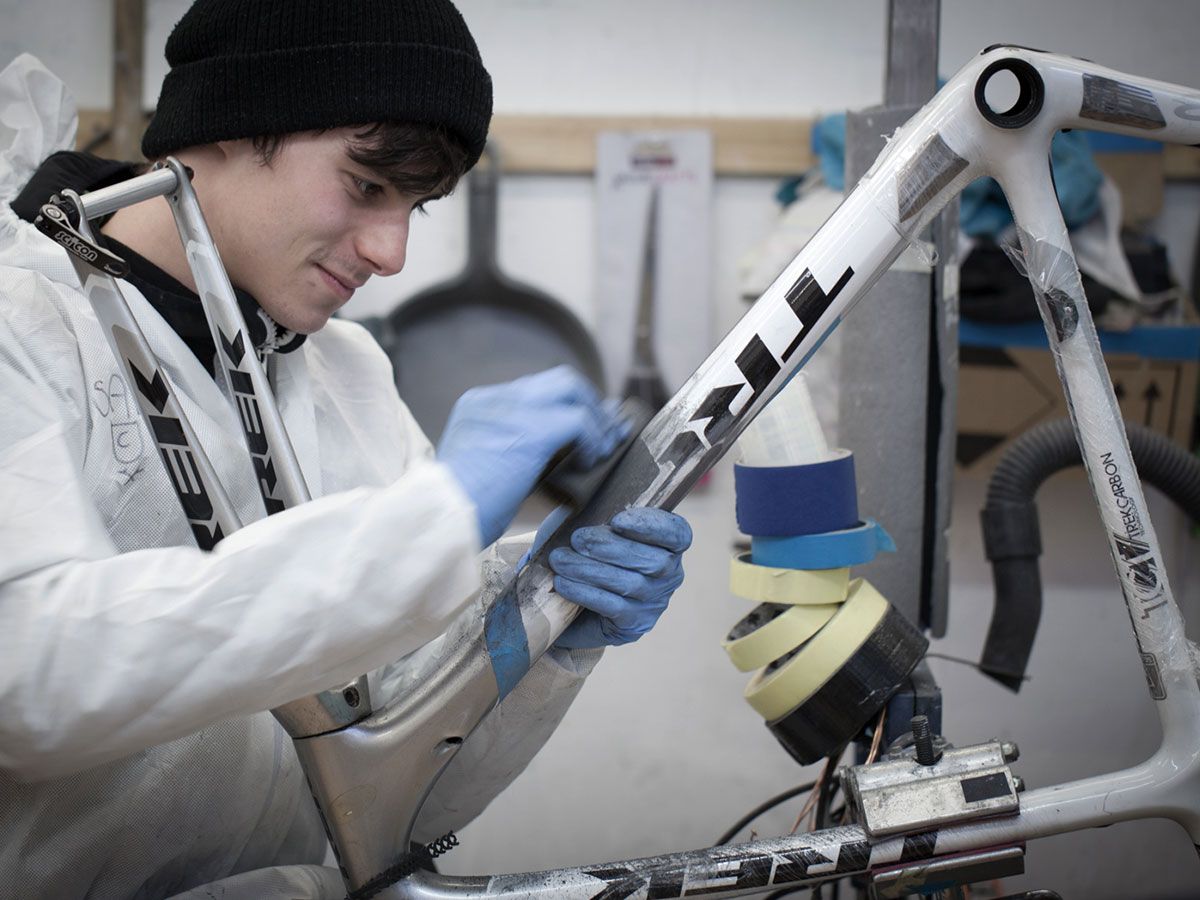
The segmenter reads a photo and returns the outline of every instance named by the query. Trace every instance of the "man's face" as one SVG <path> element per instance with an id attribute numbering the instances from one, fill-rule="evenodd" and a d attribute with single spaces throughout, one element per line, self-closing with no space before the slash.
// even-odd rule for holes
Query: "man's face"
<path id="1" fill-rule="evenodd" d="M 265 166 L 248 140 L 221 143 L 218 152 L 196 160 L 195 188 L 232 283 L 253 295 L 268 314 L 286 328 L 306 334 L 319 330 L 371 275 L 393 275 L 403 268 L 411 214 L 424 198 L 404 195 L 371 170 L 351 160 L 346 151 L 354 128 L 292 135 Z"/>

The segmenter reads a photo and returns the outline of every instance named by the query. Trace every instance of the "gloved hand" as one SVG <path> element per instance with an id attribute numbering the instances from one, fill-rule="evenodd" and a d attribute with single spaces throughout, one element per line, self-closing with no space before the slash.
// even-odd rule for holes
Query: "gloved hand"
<path id="1" fill-rule="evenodd" d="M 653 627 L 683 580 L 682 555 L 692 542 L 692 530 L 683 517 L 657 508 L 634 507 L 615 514 L 606 526 L 586 526 L 573 531 L 569 547 L 558 547 L 550 552 L 547 562 L 555 573 L 554 588 L 561 596 L 586 608 L 557 639 L 554 646 L 571 649 L 618 645 L 635 641 Z"/>
<path id="2" fill-rule="evenodd" d="M 507 383 L 471 389 L 459 399 L 452 410 L 437 451 L 437 458 L 448 466 L 476 507 L 483 546 L 489 545 L 499 538 L 547 465 L 561 448 L 574 444 L 579 451 L 579 462 L 585 469 L 612 453 L 629 429 L 617 414 L 617 405 L 602 402 L 589 382 L 571 367 L 561 366 Z"/>

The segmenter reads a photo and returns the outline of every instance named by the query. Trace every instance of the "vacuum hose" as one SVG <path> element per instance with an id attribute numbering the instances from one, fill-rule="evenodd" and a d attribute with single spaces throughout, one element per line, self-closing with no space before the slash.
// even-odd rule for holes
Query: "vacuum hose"
<path id="1" fill-rule="evenodd" d="M 995 595 L 993 614 L 980 664 L 986 674 L 1017 693 L 1021 687 L 1040 618 L 1042 599 L 1038 559 L 1042 549 L 1034 494 L 1045 479 L 1062 469 L 1083 463 L 1070 419 L 1059 419 L 1039 425 L 1021 436 L 1003 456 L 989 482 L 986 504 L 981 514 L 985 554 L 992 564 Z M 1128 421 L 1125 425 L 1133 458 L 1142 480 L 1163 492 L 1194 520 L 1200 521 L 1200 461 L 1164 436 Z"/>

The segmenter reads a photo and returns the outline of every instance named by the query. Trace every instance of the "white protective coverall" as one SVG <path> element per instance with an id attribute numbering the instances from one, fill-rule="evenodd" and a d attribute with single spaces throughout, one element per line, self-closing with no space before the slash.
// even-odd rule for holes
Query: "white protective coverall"
<path id="1" fill-rule="evenodd" d="M 74 144 L 75 107 L 61 82 L 30 56 L 21 56 L 0 75 L 0 897 L 166 897 L 204 884 L 195 897 L 341 897 L 345 893 L 335 870 L 323 868 L 325 837 L 290 741 L 266 709 L 373 671 L 372 689 L 385 695 L 436 665 L 447 627 L 460 628 L 483 609 L 476 511 L 396 395 L 387 358 L 360 326 L 336 320 L 276 362 L 276 398 L 314 498 L 302 507 L 265 518 L 237 419 L 229 402 L 189 349 L 132 286 L 122 281 L 123 291 L 246 525 L 208 554 L 197 549 L 173 488 L 64 251 L 14 214 L 8 204 L 46 155 Z M 416 838 L 424 841 L 467 822 L 519 773 L 556 726 L 600 652 L 549 652 L 464 745 L 426 805 Z M 492 583 L 506 573 L 498 551 L 485 561 Z"/>

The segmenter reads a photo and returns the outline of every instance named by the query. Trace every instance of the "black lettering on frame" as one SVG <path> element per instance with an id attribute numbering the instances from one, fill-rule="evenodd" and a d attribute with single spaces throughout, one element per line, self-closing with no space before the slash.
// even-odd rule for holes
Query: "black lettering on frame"
<path id="1" fill-rule="evenodd" d="M 801 323 L 802 329 L 781 355 L 784 361 L 789 360 L 804 338 L 825 313 L 834 300 L 853 276 L 854 272 L 852 268 L 848 267 L 827 295 L 807 268 L 786 296 L 786 300 Z"/>
<path id="2" fill-rule="evenodd" d="M 781 367 L 765 344 L 757 335 L 753 335 L 751 340 L 737 358 L 736 363 L 753 390 L 750 402 L 754 401 L 767 387 L 779 372 Z"/>
<path id="3" fill-rule="evenodd" d="M 742 389 L 742 384 L 724 386 L 716 388 L 711 391 L 691 418 L 691 422 L 710 418 L 709 422 L 705 427 L 705 434 L 711 444 L 717 442 L 730 423 L 731 415 L 729 407 L 733 400 Z"/>

